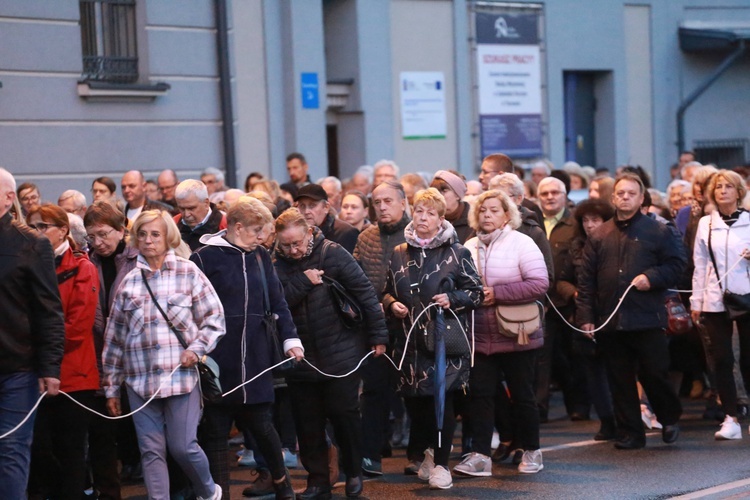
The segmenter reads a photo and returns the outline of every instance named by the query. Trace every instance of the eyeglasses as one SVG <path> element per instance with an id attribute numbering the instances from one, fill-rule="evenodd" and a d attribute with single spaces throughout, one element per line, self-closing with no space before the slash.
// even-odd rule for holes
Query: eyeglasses
<path id="1" fill-rule="evenodd" d="M 40 196 L 37 194 L 30 194 L 32 195 L 27 195 L 19 199 L 23 202 L 34 202 L 39 200 Z"/>
<path id="2" fill-rule="evenodd" d="M 305 247 L 308 243 L 306 235 L 301 240 L 287 244 L 278 243 L 279 247 L 287 253 L 292 249 L 301 249 Z"/>
<path id="3" fill-rule="evenodd" d="M 542 192 L 538 193 L 539 198 L 540 197 L 556 197 L 564 193 L 561 191 L 548 191 L 546 192 Z"/>
<path id="4" fill-rule="evenodd" d="M 51 227 L 60 227 L 56 225 L 48 223 L 40 222 L 39 223 L 33 224 L 28 224 L 28 228 L 29 227 L 39 232 L 44 233 Z"/>
<path id="5" fill-rule="evenodd" d="M 135 234 L 138 241 L 146 241 L 150 237 L 153 242 L 162 238 L 162 233 L 154 231 L 150 233 L 146 231 L 139 231 Z"/>
<path id="6" fill-rule="evenodd" d="M 96 234 L 87 234 L 85 240 L 90 244 L 95 244 L 97 240 L 103 241 L 116 229 L 112 228 L 110 230 Z"/>

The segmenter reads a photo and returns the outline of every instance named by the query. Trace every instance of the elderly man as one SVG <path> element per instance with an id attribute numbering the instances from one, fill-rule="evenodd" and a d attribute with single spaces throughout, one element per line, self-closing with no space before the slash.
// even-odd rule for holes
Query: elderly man
<path id="1" fill-rule="evenodd" d="M 366 195 L 369 195 L 373 187 L 372 185 L 373 177 L 372 171 L 373 171 L 372 167 L 368 165 L 360 166 L 351 178 L 348 190 L 356 190 L 361 192 Z"/>
<path id="2" fill-rule="evenodd" d="M 318 183 L 327 193 L 329 204 L 337 213 L 341 211 L 342 193 L 342 183 L 336 176 L 328 176 L 318 181 Z"/>
<path id="3" fill-rule="evenodd" d="M 70 189 L 63 192 L 58 199 L 58 205 L 68 213 L 75 214 L 82 218 L 85 214 L 87 208 L 87 204 L 85 195 L 79 191 Z"/>
<path id="4" fill-rule="evenodd" d="M 557 178 L 547 177 L 540 181 L 537 192 L 544 218 L 544 226 L 552 251 L 555 280 L 555 285 L 550 287 L 549 295 L 552 302 L 565 318 L 572 317 L 575 311 L 574 298 L 569 289 L 556 289 L 556 283 L 560 278 L 562 271 L 569 268 L 572 259 L 571 246 L 577 230 L 577 224 L 573 215 L 567 207 L 567 194 L 565 184 Z M 542 355 L 543 359 L 550 359 L 555 377 L 562 389 L 566 408 L 571 420 L 585 420 L 589 419 L 590 403 L 587 390 L 585 373 L 581 364 L 572 362 L 574 358 L 572 350 L 573 332 L 557 313 L 553 312 L 546 316 L 545 344 Z M 549 370 L 543 369 L 548 365 L 542 364 L 538 377 L 539 381 L 537 402 L 540 408 L 540 415 L 543 420 L 547 417 L 549 402 Z"/>
<path id="5" fill-rule="evenodd" d="M 303 154 L 295 152 L 288 155 L 286 159 L 289 178 L 290 182 L 300 188 L 306 185 L 310 184 L 310 179 L 308 174 L 309 166 Z"/>
<path id="6" fill-rule="evenodd" d="M 488 191 L 490 179 L 502 173 L 507 173 L 516 174 L 512 159 L 506 155 L 498 153 L 489 155 L 483 160 L 479 177 L 483 189 Z M 540 209 L 536 204 L 524 198 L 522 205 L 536 214 L 539 223 L 542 223 L 543 217 Z"/>
<path id="7" fill-rule="evenodd" d="M 299 189 L 298 193 L 294 200 L 297 207 L 306 220 L 310 225 L 319 227 L 325 238 L 338 243 L 351 253 L 354 251 L 359 232 L 356 228 L 346 222 L 335 217 L 330 212 L 330 207 L 326 191 L 319 184 L 309 184 Z"/>
<path id="8" fill-rule="evenodd" d="M 179 182 L 177 175 L 172 169 L 166 169 L 161 172 L 157 178 L 157 186 L 161 197 L 161 201 L 173 207 L 176 207 L 175 194 L 175 189 Z"/>
<path id="9" fill-rule="evenodd" d="M 209 197 L 215 193 L 221 191 L 225 191 L 226 189 L 224 185 L 224 174 L 219 169 L 212 167 L 208 167 L 201 172 L 200 180 L 206 187 L 208 191 Z"/>
<path id="10" fill-rule="evenodd" d="M 17 195 L 24 217 L 33 208 L 38 207 L 41 203 L 41 198 L 39 190 L 37 186 L 29 181 L 18 186 L 17 191 Z"/>
<path id="11" fill-rule="evenodd" d="M 54 255 L 50 241 L 23 225 L 16 223 L 9 212 L 16 195 L 15 180 L 9 172 L 0 167 L 0 240 L 4 249 L 0 254 L 0 326 L 0 435 L 7 433 L 21 422 L 30 412 L 43 390 L 52 396 L 58 394 L 60 383 L 60 368 L 64 350 L 65 330 L 62 308 L 55 271 Z M 26 497 L 35 414 L 33 412 L 28 421 L 14 433 L 0 441 L 0 499 L 20 499 Z"/>
<path id="12" fill-rule="evenodd" d="M 640 381 L 662 427 L 662 440 L 667 443 L 675 442 L 679 434 L 677 423 L 682 411 L 680 402 L 668 377 L 669 358 L 664 301 L 665 292 L 676 284 L 686 264 L 685 251 L 680 239 L 665 225 L 642 214 L 640 208 L 643 203 L 645 189 L 640 177 L 631 173 L 623 173 L 615 180 L 613 200 L 617 215 L 603 224 L 589 237 L 584 248 L 576 305 L 576 319 L 590 338 L 595 339 L 607 366 L 617 426 L 621 434 L 614 446 L 619 449 L 643 448 L 647 442 L 642 421 L 636 380 Z M 617 312 L 601 331 L 594 335 L 595 328 L 604 324 L 617 307 Z"/>
<path id="13" fill-rule="evenodd" d="M 410 220 L 406 212 L 407 203 L 404 189 L 396 180 L 389 180 L 379 185 L 373 190 L 372 197 L 376 215 L 377 224 L 372 224 L 360 234 L 353 254 L 382 300 L 381 294 L 384 287 L 389 263 L 395 247 L 405 242 L 404 229 Z M 361 371 L 363 386 L 361 397 L 363 436 L 363 473 L 368 476 L 382 476 L 381 451 L 387 441 L 386 434 L 390 408 L 390 394 L 395 388 L 395 373 L 385 358 L 373 358 Z M 416 474 L 423 455 L 424 449 L 428 446 L 422 448 L 407 454 Z M 394 331 L 389 324 L 389 330 Z"/>
<path id="14" fill-rule="evenodd" d="M 175 192 L 175 196 L 179 214 L 173 217 L 179 228 L 183 241 L 194 251 L 204 246 L 200 240 L 202 236 L 216 233 L 227 228 L 226 216 L 210 202 L 207 187 L 203 182 L 193 179 L 188 179 L 177 185 Z"/>
<path id="15" fill-rule="evenodd" d="M 123 175 L 121 182 L 121 189 L 123 198 L 126 203 L 124 211 L 129 221 L 134 221 L 143 210 L 159 210 L 172 212 L 173 208 L 159 201 L 149 199 L 146 195 L 146 182 L 142 173 L 136 170 L 132 170 Z"/>
<path id="16" fill-rule="evenodd" d="M 400 170 L 399 166 L 393 161 L 384 159 L 375 163 L 373 167 L 373 176 L 374 174 L 373 186 L 377 187 L 382 183 L 388 180 L 394 180 L 398 179 Z"/>
<path id="17" fill-rule="evenodd" d="M 541 180 L 549 176 L 552 170 L 550 165 L 547 161 L 541 160 L 533 164 L 530 171 L 531 175 L 531 180 L 538 186 Z"/>

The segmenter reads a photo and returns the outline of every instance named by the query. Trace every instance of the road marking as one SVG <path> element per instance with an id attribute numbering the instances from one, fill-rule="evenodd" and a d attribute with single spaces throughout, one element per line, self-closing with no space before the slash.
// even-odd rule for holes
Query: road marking
<path id="1" fill-rule="evenodd" d="M 672 500 L 687 500 L 703 498 L 708 496 L 743 487 L 750 485 L 750 479 L 744 479 L 705 489 L 696 491 L 688 494 L 672 497 Z"/>
<path id="2" fill-rule="evenodd" d="M 611 442 L 603 440 L 601 441 L 593 440 L 586 440 L 582 441 L 553 446 L 541 448 L 540 451 L 547 452 L 574 448 L 588 446 L 596 444 L 606 443 Z"/>

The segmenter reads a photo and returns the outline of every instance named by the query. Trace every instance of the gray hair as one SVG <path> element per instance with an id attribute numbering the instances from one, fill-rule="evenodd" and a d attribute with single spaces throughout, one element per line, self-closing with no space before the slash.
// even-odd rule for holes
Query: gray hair
<path id="1" fill-rule="evenodd" d="M 396 178 L 400 177 L 400 169 L 398 165 L 392 160 L 382 159 L 375 163 L 373 167 L 373 174 L 376 175 L 378 170 L 384 167 L 389 166 L 393 168 Z"/>
<path id="2" fill-rule="evenodd" d="M 524 186 L 523 182 L 517 175 L 510 173 L 502 173 L 492 178 L 489 183 L 490 190 L 498 189 L 503 191 L 511 197 L 514 198 L 519 196 L 524 197 Z"/>
<path id="3" fill-rule="evenodd" d="M 687 170 L 691 168 L 699 168 L 704 166 L 699 162 L 697 161 L 693 161 L 686 163 L 680 170 L 680 177 L 683 177 Z"/>
<path id="4" fill-rule="evenodd" d="M 373 182 L 373 167 L 369 165 L 361 165 L 357 170 L 352 177 L 359 175 L 365 176 L 370 184 Z"/>
<path id="5" fill-rule="evenodd" d="M 175 194 L 175 199 L 179 200 L 183 200 L 191 195 L 195 195 L 200 200 L 204 200 L 209 198 L 207 188 L 203 182 L 193 179 L 188 179 L 183 181 L 176 187 Z"/>
<path id="6" fill-rule="evenodd" d="M 224 182 L 224 173 L 220 170 L 214 167 L 208 167 L 202 171 L 200 176 L 202 177 L 207 175 L 211 175 L 215 176 L 216 180 L 219 182 Z"/>
<path id="7" fill-rule="evenodd" d="M 536 162 L 531 166 L 532 170 L 537 168 L 544 169 L 545 175 L 548 176 L 551 172 L 551 167 L 548 161 L 542 160 Z"/>
<path id="8" fill-rule="evenodd" d="M 680 179 L 676 179 L 668 184 L 666 191 L 667 195 L 673 188 L 679 187 L 681 192 L 683 192 L 685 188 L 691 189 L 692 187 L 691 182 Z"/>
<path id="9" fill-rule="evenodd" d="M 83 220 L 80 216 L 72 213 L 67 213 L 69 224 L 69 229 L 70 235 L 79 249 L 87 248 L 87 240 L 86 242 L 87 234 Z"/>
<path id="10" fill-rule="evenodd" d="M 342 185 L 341 180 L 334 176 L 328 176 L 323 178 L 322 178 L 317 181 L 317 184 L 322 186 L 327 183 L 333 183 L 338 191 L 342 191 Z"/>
<path id="11" fill-rule="evenodd" d="M 68 199 L 72 198 L 75 204 L 75 208 L 80 209 L 86 206 L 86 198 L 84 194 L 79 191 L 72 189 L 70 189 L 65 191 L 59 196 L 58 201 L 58 205 Z"/>
<path id="12" fill-rule="evenodd" d="M 7 170 L 1 167 L 0 168 L 0 182 L 6 183 L 11 190 L 15 193 L 16 191 L 16 183 L 15 179 L 11 173 Z"/>
<path id="13" fill-rule="evenodd" d="M 541 190 L 543 185 L 550 183 L 555 184 L 562 192 L 567 193 L 566 187 L 564 182 L 559 179 L 555 177 L 544 177 L 539 183 L 537 189 L 539 191 Z"/>

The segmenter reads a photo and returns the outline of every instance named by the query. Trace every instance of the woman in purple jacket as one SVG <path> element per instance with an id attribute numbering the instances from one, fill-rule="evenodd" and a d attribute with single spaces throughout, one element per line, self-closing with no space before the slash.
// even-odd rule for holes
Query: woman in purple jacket
<path id="1" fill-rule="evenodd" d="M 494 424 L 495 396 L 502 387 L 503 374 L 511 395 L 513 418 L 519 425 L 515 433 L 515 439 L 524 451 L 518 470 L 523 473 L 535 473 L 543 469 L 539 440 L 539 416 L 535 401 L 534 370 L 537 351 L 543 344 L 543 333 L 541 327 L 528 336 L 528 343 L 521 345 L 518 338 L 511 338 L 500 333 L 494 310 L 499 305 L 519 305 L 532 303 L 542 298 L 550 285 L 543 255 L 532 239 L 516 230 L 521 224 L 520 212 L 506 194 L 500 191 L 489 191 L 480 195 L 469 217 L 470 223 L 478 235 L 465 243 L 470 252 L 484 282 L 484 302 L 475 314 L 475 358 L 470 377 L 471 397 L 470 405 L 474 432 L 473 451 L 453 470 L 457 473 L 470 476 L 490 476 L 492 472 L 491 441 Z"/>

